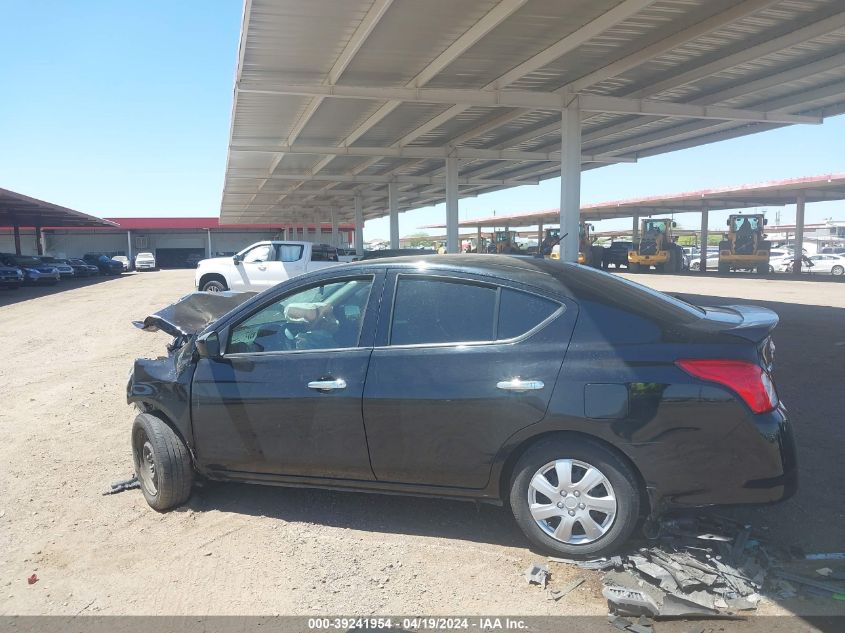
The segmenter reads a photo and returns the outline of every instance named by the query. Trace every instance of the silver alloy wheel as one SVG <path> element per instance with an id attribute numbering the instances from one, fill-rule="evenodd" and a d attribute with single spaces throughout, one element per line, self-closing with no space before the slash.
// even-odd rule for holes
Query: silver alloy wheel
<path id="1" fill-rule="evenodd" d="M 220 287 L 209 282 L 206 286 L 204 290 L 206 292 L 211 292 L 215 293 L 220 292 L 222 291 Z"/>
<path id="2" fill-rule="evenodd" d="M 529 509 L 537 525 L 547 534 L 557 540 L 570 545 L 582 545 L 594 542 L 608 532 L 613 524 L 618 508 L 614 491 L 608 479 L 599 469 L 585 462 L 569 459 L 559 459 L 542 466 L 534 475 L 529 483 L 528 496 Z"/>

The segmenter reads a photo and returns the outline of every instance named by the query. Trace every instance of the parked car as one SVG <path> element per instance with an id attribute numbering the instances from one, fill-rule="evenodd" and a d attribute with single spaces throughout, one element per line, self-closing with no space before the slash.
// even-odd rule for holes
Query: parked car
<path id="1" fill-rule="evenodd" d="M 72 267 L 78 277 L 86 277 L 99 275 L 99 267 L 87 263 L 81 259 L 71 258 L 65 261 Z"/>
<path id="2" fill-rule="evenodd" d="M 33 284 L 55 285 L 61 278 L 59 271 L 53 266 L 45 264 L 37 257 L 11 254 L 6 254 L 0 253 L 0 264 L 21 269 L 24 275 L 24 283 Z"/>
<path id="3" fill-rule="evenodd" d="M 629 241 L 614 241 L 602 252 L 602 268 L 608 269 L 612 264 L 617 270 L 620 266 L 628 267 L 628 252 L 633 249 L 633 243 Z"/>
<path id="4" fill-rule="evenodd" d="M 12 290 L 20 288 L 24 282 L 24 273 L 20 268 L 3 264 L 0 259 L 0 287 Z"/>
<path id="5" fill-rule="evenodd" d="M 110 258 L 119 262 L 123 265 L 124 272 L 131 270 L 131 265 L 130 261 L 128 257 L 123 255 L 116 255 Z"/>
<path id="6" fill-rule="evenodd" d="M 706 269 L 708 270 L 712 269 L 714 270 L 718 269 L 719 257 L 718 251 L 714 252 L 708 251 L 706 261 Z M 689 270 L 694 271 L 700 271 L 700 255 L 692 260 L 689 265 Z"/>
<path id="7" fill-rule="evenodd" d="M 50 256 L 39 256 L 38 258 L 46 265 L 54 267 L 59 271 L 61 279 L 73 279 L 76 275 L 74 269 L 66 260 L 57 258 Z"/>
<path id="8" fill-rule="evenodd" d="M 136 255 L 134 262 L 135 271 L 148 270 L 157 270 L 155 255 L 149 252 L 141 252 Z"/>
<path id="9" fill-rule="evenodd" d="M 832 254 L 845 255 L 845 247 L 822 247 L 819 252 L 821 254 Z"/>
<path id="10" fill-rule="evenodd" d="M 337 248 L 338 260 L 341 262 L 347 262 L 345 263 L 356 261 L 361 258 L 354 249 Z"/>
<path id="11" fill-rule="evenodd" d="M 328 245 L 301 242 L 263 241 L 252 245 L 231 257 L 223 257 L 201 260 L 198 264 L 195 276 L 195 287 L 199 290 L 210 292 L 218 292 L 228 290 L 249 291 L 258 291 L 266 289 L 288 279 L 316 270 L 339 264 L 336 248 Z"/>
<path id="12" fill-rule="evenodd" d="M 386 249 L 365 251 L 360 260 L 366 260 L 379 259 L 391 257 L 408 256 L 433 255 L 437 254 L 436 250 L 428 248 L 406 248 L 402 249 Z"/>
<path id="13" fill-rule="evenodd" d="M 195 473 L 211 479 L 286 485 L 343 488 L 472 499 L 507 505 L 530 542 L 557 555 L 602 556 L 622 546 L 642 517 L 670 508 L 781 501 L 793 494 L 797 486 L 795 450 L 786 410 L 779 401 L 771 374 L 774 350 L 770 336 L 779 319 L 770 309 L 748 306 L 702 308 L 589 267 L 540 259 L 495 255 L 450 255 L 363 261 L 301 275 L 257 295 L 194 293 L 138 323 L 141 328 L 173 334 L 168 357 L 136 360 L 127 384 L 127 401 L 141 407 L 130 434 L 135 469 L 148 504 L 161 511 L 178 506 L 189 498 Z"/>
<path id="14" fill-rule="evenodd" d="M 100 253 L 88 253 L 83 256 L 83 261 L 97 267 L 102 275 L 120 275 L 124 269 L 122 263 Z"/>
<path id="15" fill-rule="evenodd" d="M 809 263 L 802 266 L 802 272 L 817 274 L 830 274 L 836 276 L 842 276 L 845 272 L 845 256 L 833 254 L 817 254 L 815 255 L 805 256 Z M 778 269 L 783 272 L 792 272 L 794 261 L 792 257 L 781 260 L 778 264 Z"/>

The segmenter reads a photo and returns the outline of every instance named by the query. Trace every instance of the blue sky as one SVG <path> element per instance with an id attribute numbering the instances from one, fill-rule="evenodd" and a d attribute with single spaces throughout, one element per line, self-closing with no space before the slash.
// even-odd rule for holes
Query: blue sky
<path id="1" fill-rule="evenodd" d="M 120 1 L 0 0 L 0 81 L 5 90 L 0 102 L 0 186 L 100 216 L 149 216 L 218 215 L 221 196 L 241 10 L 241 0 Z M 592 202 L 834 172 L 845 172 L 845 115 L 818 126 L 797 126 L 642 160 L 637 164 L 615 165 L 583 173 L 582 201 Z M 461 201 L 461 218 L 553 208 L 559 205 L 559 180 L 553 179 L 536 186 L 527 186 Z M 400 215 L 400 234 L 413 233 L 419 225 L 443 221 L 443 205 Z M 808 223 L 830 217 L 845 220 L 845 201 L 807 206 Z M 387 220 L 368 221 L 365 238 L 388 237 Z M 602 222 L 598 228 L 627 228 L 629 220 Z M 781 221 L 794 220 L 794 207 L 783 208 Z M 699 218 L 679 216 L 680 225 L 696 226 Z M 722 226 L 721 214 L 711 213 L 711 227 Z M 766 212 L 773 222 L 775 208 Z"/>

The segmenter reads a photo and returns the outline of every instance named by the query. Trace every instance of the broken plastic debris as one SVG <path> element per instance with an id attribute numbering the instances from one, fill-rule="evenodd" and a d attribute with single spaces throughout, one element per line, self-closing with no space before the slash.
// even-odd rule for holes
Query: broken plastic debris
<path id="1" fill-rule="evenodd" d="M 544 588 L 545 588 L 549 575 L 548 567 L 544 565 L 534 564 L 529 566 L 525 573 L 525 579 L 530 584 L 537 584 Z"/>
<path id="2" fill-rule="evenodd" d="M 585 578 L 579 578 L 559 590 L 551 590 L 549 597 L 550 600 L 558 601 L 570 593 L 575 589 L 585 582 Z"/>
<path id="3" fill-rule="evenodd" d="M 140 483 L 137 478 L 137 476 L 133 474 L 132 478 L 115 482 L 110 484 L 110 488 L 102 493 L 104 495 L 116 494 L 128 490 L 140 488 Z"/>
<path id="4" fill-rule="evenodd" d="M 38 576 L 34 573 L 29 577 L 27 578 L 27 582 L 30 586 L 31 585 L 35 584 L 38 580 Z"/>
<path id="5" fill-rule="evenodd" d="M 634 616 L 645 615 L 653 617 L 658 614 L 659 610 L 658 606 L 654 600 L 644 592 L 639 590 L 629 589 L 619 586 L 605 586 L 602 590 L 602 594 L 607 600 L 611 611 L 621 615 L 630 615 Z"/>

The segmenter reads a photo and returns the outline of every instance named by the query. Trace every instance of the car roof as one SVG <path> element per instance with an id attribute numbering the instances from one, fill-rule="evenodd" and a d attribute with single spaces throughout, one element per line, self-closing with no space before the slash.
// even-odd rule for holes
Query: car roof
<path id="1" fill-rule="evenodd" d="M 521 283 L 557 293 L 565 291 L 564 279 L 582 276 L 581 266 L 555 260 L 549 260 L 537 257 L 499 254 L 448 254 L 444 255 L 424 254 L 369 259 L 351 263 L 343 266 L 355 268 L 411 269 L 416 271 L 461 272 L 494 277 Z"/>

